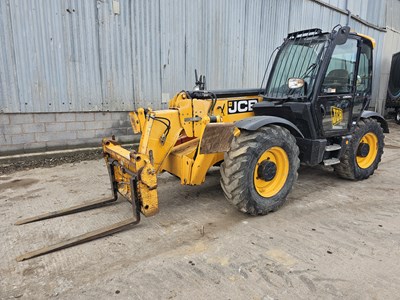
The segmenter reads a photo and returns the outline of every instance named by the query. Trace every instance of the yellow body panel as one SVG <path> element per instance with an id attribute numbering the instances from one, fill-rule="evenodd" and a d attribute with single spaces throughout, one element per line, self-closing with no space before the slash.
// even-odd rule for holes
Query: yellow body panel
<path id="1" fill-rule="evenodd" d="M 375 39 L 370 36 L 364 34 L 358 33 L 357 34 L 357 35 L 367 39 L 371 41 L 372 47 L 374 48 L 376 47 L 376 43 Z"/>
<path id="2" fill-rule="evenodd" d="M 181 179 L 181 184 L 188 184 L 190 181 L 192 167 L 194 160 L 194 156 L 198 147 L 199 139 L 197 138 L 176 146 L 175 146 L 166 159 L 163 165 L 163 170 L 167 171 L 170 173 L 175 175 Z"/>
<path id="3" fill-rule="evenodd" d="M 224 153 L 217 153 L 213 154 L 199 154 L 195 161 L 192 168 L 192 174 L 190 182 L 190 185 L 199 185 L 205 181 L 205 177 L 207 172 L 212 166 L 218 162 L 223 160 L 224 156 Z"/>
<path id="4" fill-rule="evenodd" d="M 180 178 L 182 184 L 191 185 L 199 185 L 205 181 L 206 174 L 210 167 L 223 160 L 224 152 L 202 154 L 200 148 L 206 127 L 210 122 L 217 123 L 230 123 L 253 116 L 252 105 L 262 100 L 262 96 L 248 96 L 213 99 L 191 99 L 186 92 L 180 92 L 169 103 L 169 109 L 156 111 L 140 108 L 136 111 L 129 114 L 134 133 L 142 133 L 137 152 L 124 149 L 112 140 L 103 140 L 103 150 L 106 161 L 112 159 L 114 168 L 114 179 L 118 187 L 118 192 L 127 198 L 131 198 L 132 193 L 129 183 L 133 175 L 137 178 L 137 191 L 141 204 L 141 212 L 146 216 L 151 216 L 158 212 L 157 182 L 157 174 L 164 170 Z M 229 130 L 233 131 L 231 136 L 241 134 L 238 130 L 228 126 L 214 126 L 214 135 L 224 128 L 224 133 L 221 138 L 229 138 Z M 205 143 L 214 138 L 214 136 L 209 135 Z M 213 149 L 222 149 L 215 146 Z M 216 141 L 215 143 L 226 141 Z"/>
<path id="5" fill-rule="evenodd" d="M 103 151 L 105 159 L 113 161 L 114 180 L 117 186 L 118 192 L 126 198 L 131 198 L 130 180 L 133 175 L 139 177 L 137 189 L 141 199 L 141 212 L 146 216 L 152 216 L 158 212 L 158 208 L 157 183 L 156 172 L 148 156 L 144 154 L 138 154 L 133 151 L 131 152 L 112 140 L 104 139 L 103 142 Z M 132 202 L 135 199 L 131 199 Z"/>

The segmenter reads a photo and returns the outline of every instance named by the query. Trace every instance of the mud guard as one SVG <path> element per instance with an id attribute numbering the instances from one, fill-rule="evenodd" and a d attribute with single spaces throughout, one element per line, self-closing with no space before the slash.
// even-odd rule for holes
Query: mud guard
<path id="1" fill-rule="evenodd" d="M 296 125 L 286 119 L 274 116 L 256 116 L 247 118 L 234 123 L 237 128 L 252 131 L 254 131 L 266 125 L 275 124 L 283 127 L 289 130 L 294 137 L 298 137 L 305 138 L 301 132 Z"/>
<path id="2" fill-rule="evenodd" d="M 230 146 L 233 136 L 233 131 L 235 126 L 234 123 L 210 123 L 206 125 L 203 135 L 201 139 L 200 148 L 200 154 L 210 154 L 214 153 L 225 152 L 229 150 Z"/>
<path id="3" fill-rule="evenodd" d="M 382 128 L 384 133 L 389 133 L 389 127 L 387 122 L 384 118 L 383 116 L 376 112 L 372 111 L 364 110 L 361 115 L 361 119 L 371 118 L 376 119 L 379 124 L 380 124 Z"/>

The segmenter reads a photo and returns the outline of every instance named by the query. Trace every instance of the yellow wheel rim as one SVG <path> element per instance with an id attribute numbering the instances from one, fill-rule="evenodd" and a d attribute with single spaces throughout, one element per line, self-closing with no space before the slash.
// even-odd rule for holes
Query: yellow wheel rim
<path id="1" fill-rule="evenodd" d="M 289 171 L 289 160 L 287 155 L 285 151 L 280 147 L 276 146 L 270 148 L 263 153 L 257 161 L 254 173 L 254 185 L 256 190 L 260 196 L 265 197 L 271 197 L 276 195 L 283 187 L 286 181 Z M 258 177 L 258 169 L 261 163 L 266 160 L 273 162 L 276 166 L 276 171 L 275 175 L 271 180 L 267 181 Z"/>
<path id="2" fill-rule="evenodd" d="M 377 137 L 374 133 L 370 132 L 366 134 L 365 134 L 360 141 L 360 145 L 362 143 L 368 144 L 369 148 L 369 152 L 368 153 L 365 157 L 359 156 L 357 154 L 356 159 L 357 163 L 360 168 L 364 169 L 368 168 L 372 165 L 376 158 L 378 151 L 378 139 Z"/>

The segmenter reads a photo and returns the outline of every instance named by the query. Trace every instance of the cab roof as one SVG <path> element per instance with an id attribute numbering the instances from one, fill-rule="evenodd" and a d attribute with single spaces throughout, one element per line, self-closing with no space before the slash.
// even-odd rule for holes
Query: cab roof
<path id="1" fill-rule="evenodd" d="M 355 34 L 365 39 L 370 41 L 372 45 L 372 48 L 375 48 L 376 47 L 376 43 L 375 39 L 367 35 L 359 33 L 357 33 Z"/>
<path id="2" fill-rule="evenodd" d="M 322 32 L 322 30 L 318 28 L 312 28 L 310 29 L 293 32 L 288 34 L 286 39 L 292 39 L 305 38 L 309 37 L 325 35 L 329 34 L 329 32 Z M 356 31 L 352 31 L 349 33 L 360 37 L 370 42 L 373 49 L 376 47 L 376 43 L 375 39 L 367 35 L 355 32 Z"/>

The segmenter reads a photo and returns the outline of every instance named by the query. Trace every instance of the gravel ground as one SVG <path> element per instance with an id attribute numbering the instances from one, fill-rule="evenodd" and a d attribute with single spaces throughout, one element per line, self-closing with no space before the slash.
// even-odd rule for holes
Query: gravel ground
<path id="1" fill-rule="evenodd" d="M 30 157 L 22 157 L 18 158 L 8 159 L 0 164 L 0 174 L 10 174 L 19 171 L 24 171 L 36 168 L 50 168 L 61 165 L 69 163 L 73 163 L 83 161 L 98 159 L 102 157 L 102 152 L 100 148 L 96 150 L 86 151 L 79 152 L 81 151 L 65 154 L 66 153 L 59 154 L 56 156 L 50 156 L 46 155 L 37 157 L 33 159 Z"/>
<path id="2" fill-rule="evenodd" d="M 0 175 L 5 174 L 10 174 L 19 171 L 24 171 L 36 168 L 50 168 L 61 165 L 71 163 L 75 163 L 85 161 L 101 159 L 102 157 L 102 148 L 92 148 L 88 149 L 76 150 L 71 150 L 68 152 L 62 152 L 58 151 L 36 154 L 33 156 L 25 155 L 21 155 L 5 157 L 0 157 Z M 126 149 L 136 147 L 131 145 L 123 145 Z"/>
<path id="3" fill-rule="evenodd" d="M 379 168 L 372 177 L 365 181 L 355 182 L 340 179 L 329 169 L 301 167 L 297 181 L 286 205 L 276 212 L 263 217 L 250 217 L 239 212 L 225 200 L 219 184 L 219 168 L 211 169 L 204 184 L 196 187 L 181 186 L 178 179 L 168 174 L 162 174 L 159 179 L 160 214 L 144 219 L 137 227 L 105 238 L 19 263 L 14 258 L 22 253 L 131 217 L 130 204 L 122 200 L 111 206 L 60 218 L 19 226 L 12 225 L 17 219 L 77 204 L 109 193 L 108 174 L 101 159 L 67 163 L 50 168 L 36 168 L 9 172 L 0 176 L 0 232 L 2 239 L 0 246 L 0 299 L 111 299 L 302 299 L 399 299 L 400 285 L 400 203 L 399 172 L 400 127 L 391 122 L 391 133 L 387 135 L 385 153 Z"/>

